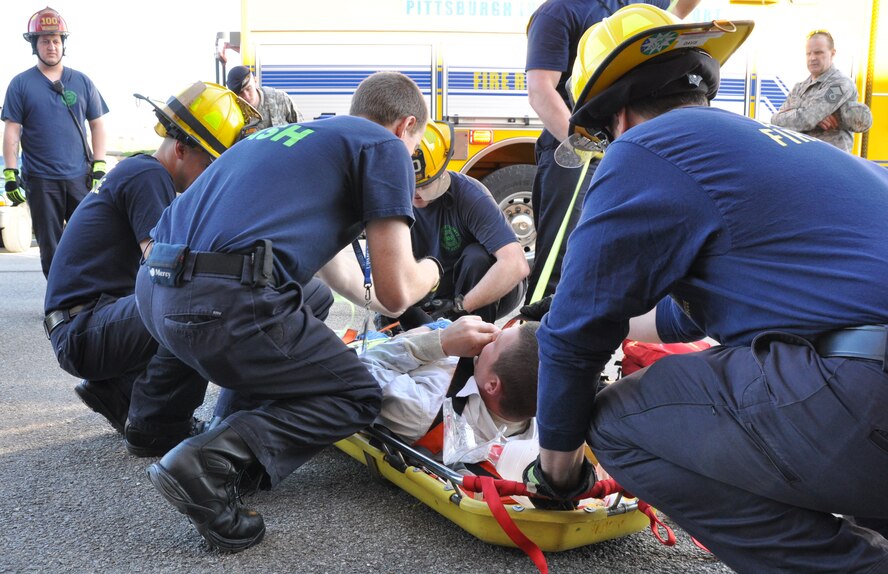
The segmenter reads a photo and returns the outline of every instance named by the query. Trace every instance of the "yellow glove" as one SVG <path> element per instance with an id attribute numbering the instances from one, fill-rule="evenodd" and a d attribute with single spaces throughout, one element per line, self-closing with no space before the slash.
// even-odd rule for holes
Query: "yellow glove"
<path id="1" fill-rule="evenodd" d="M 23 186 L 23 183 L 19 175 L 18 169 L 12 168 L 7 168 L 3 170 L 5 182 L 5 191 L 8 198 L 13 206 L 20 204 L 26 201 L 26 191 Z"/>

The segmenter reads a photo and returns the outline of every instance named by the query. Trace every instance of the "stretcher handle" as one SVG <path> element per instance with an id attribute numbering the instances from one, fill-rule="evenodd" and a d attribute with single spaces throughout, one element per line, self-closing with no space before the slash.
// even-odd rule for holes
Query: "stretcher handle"
<path id="1" fill-rule="evenodd" d="M 462 487 L 462 482 L 463 476 L 452 469 L 438 462 L 394 436 L 386 428 L 379 425 L 372 425 L 365 430 L 368 434 L 382 442 L 394 448 L 414 461 L 421 464 L 429 470 L 433 472 L 441 478 L 449 480 Z"/>

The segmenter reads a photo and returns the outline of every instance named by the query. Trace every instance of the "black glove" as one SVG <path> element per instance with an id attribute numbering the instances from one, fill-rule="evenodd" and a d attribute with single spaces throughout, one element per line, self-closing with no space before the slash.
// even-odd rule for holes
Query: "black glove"
<path id="1" fill-rule="evenodd" d="M 93 160 L 90 171 L 87 175 L 87 185 L 90 190 L 94 189 L 102 178 L 106 175 L 107 171 L 106 166 L 106 162 L 103 160 Z"/>
<path id="2" fill-rule="evenodd" d="M 522 306 L 519 310 L 520 315 L 530 320 L 541 321 L 543 317 L 549 310 L 552 301 L 553 295 L 549 295 L 536 302 L 528 305 Z"/>
<path id="3" fill-rule="evenodd" d="M 470 314 L 463 306 L 464 296 L 458 295 L 453 300 L 445 299 L 435 299 L 430 302 L 430 307 L 427 311 L 432 319 L 436 320 L 444 318 L 454 321 L 460 317 Z"/>
<path id="4" fill-rule="evenodd" d="M 26 201 L 26 191 L 20 178 L 18 169 L 12 168 L 7 168 L 3 170 L 5 182 L 5 192 L 12 205 L 16 206 Z"/>
<path id="5" fill-rule="evenodd" d="M 525 483 L 536 487 L 537 494 L 547 497 L 547 499 L 531 497 L 531 501 L 535 508 L 546 510 L 575 510 L 578 505 L 578 500 L 574 500 L 591 489 L 597 481 L 593 466 L 584 456 L 580 480 L 577 486 L 567 491 L 557 490 L 550 485 L 542 469 L 539 455 L 536 460 L 527 466 L 523 472 L 522 478 Z"/>

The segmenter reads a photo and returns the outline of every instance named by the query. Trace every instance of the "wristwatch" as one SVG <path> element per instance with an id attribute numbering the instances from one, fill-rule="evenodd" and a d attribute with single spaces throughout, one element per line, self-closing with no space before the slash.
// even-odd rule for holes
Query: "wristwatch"
<path id="1" fill-rule="evenodd" d="M 468 313 L 464 307 L 464 295 L 459 295 L 454 298 L 453 303 L 452 311 L 454 315 L 460 316 L 468 314 Z"/>

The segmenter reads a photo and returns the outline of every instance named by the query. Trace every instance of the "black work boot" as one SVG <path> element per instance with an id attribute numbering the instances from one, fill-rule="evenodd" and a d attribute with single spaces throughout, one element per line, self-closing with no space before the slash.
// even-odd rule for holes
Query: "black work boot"
<path id="1" fill-rule="evenodd" d="M 229 552 L 238 552 L 256 544 L 263 538 L 265 531 L 264 520 L 258 512 L 241 507 L 237 491 L 239 476 L 250 467 L 260 464 L 243 439 L 225 422 L 211 430 L 184 441 L 147 469 L 149 479 L 156 489 L 182 513 L 186 515 L 198 531 L 210 545 Z"/>
<path id="2" fill-rule="evenodd" d="M 164 433 L 152 433 L 137 428 L 128 421 L 125 426 L 125 443 L 128 453 L 138 457 L 158 457 L 163 456 L 182 441 L 190 437 L 195 436 L 207 430 L 208 423 L 192 418 L 187 424 L 183 425 L 181 429 L 177 431 Z"/>
<path id="3" fill-rule="evenodd" d="M 85 405 L 105 418 L 119 434 L 124 434 L 124 429 L 129 409 L 129 399 L 113 384 L 96 383 L 83 379 L 73 390 Z"/>

